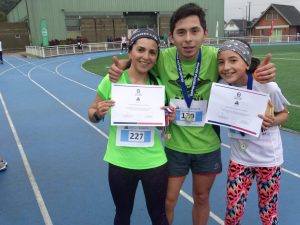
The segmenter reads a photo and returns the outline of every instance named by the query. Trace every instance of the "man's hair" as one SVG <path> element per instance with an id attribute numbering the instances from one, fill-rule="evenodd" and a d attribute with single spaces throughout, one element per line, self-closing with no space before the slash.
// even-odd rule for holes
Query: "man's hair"
<path id="1" fill-rule="evenodd" d="M 201 7 L 194 3 L 188 3 L 184 5 L 183 5 L 176 10 L 172 15 L 171 19 L 170 20 L 170 30 L 171 34 L 173 34 L 175 27 L 176 23 L 180 20 L 190 16 L 198 16 L 200 23 L 203 29 L 206 30 L 207 26 L 206 25 L 205 13 L 203 9 Z"/>

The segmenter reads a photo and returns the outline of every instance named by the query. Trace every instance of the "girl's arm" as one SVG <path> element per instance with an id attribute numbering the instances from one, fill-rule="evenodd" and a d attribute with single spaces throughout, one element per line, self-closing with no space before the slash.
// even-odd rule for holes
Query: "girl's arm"
<path id="1" fill-rule="evenodd" d="M 269 127 L 276 126 L 280 125 L 287 121 L 288 117 L 288 110 L 286 105 L 283 110 L 279 112 L 275 112 L 274 115 L 259 115 L 260 118 L 263 119 L 262 128 L 264 129 L 268 129 Z"/>

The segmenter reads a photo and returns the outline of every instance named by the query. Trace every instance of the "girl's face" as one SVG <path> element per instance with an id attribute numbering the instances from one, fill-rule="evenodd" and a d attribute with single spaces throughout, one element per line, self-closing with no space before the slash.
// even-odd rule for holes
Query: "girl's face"
<path id="1" fill-rule="evenodd" d="M 246 71 L 249 67 L 248 66 L 245 62 L 240 56 L 239 54 L 230 50 L 226 50 L 221 52 L 220 52 L 218 56 L 218 68 L 220 76 L 226 81 L 224 82 L 237 86 L 242 86 L 246 85 L 247 81 L 247 76 Z"/>
<path id="2" fill-rule="evenodd" d="M 137 73 L 144 74 L 148 73 L 149 70 L 153 67 L 156 62 L 158 55 L 158 51 L 159 51 L 157 43 L 154 40 L 146 38 L 141 38 L 136 41 L 136 43 L 132 46 L 132 50 L 128 53 L 129 57 L 131 60 L 131 68 L 135 70 Z"/>

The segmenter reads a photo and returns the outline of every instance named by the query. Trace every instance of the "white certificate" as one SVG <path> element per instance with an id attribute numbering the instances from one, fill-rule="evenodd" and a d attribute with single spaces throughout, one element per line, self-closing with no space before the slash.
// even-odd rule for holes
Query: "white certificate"
<path id="1" fill-rule="evenodd" d="M 115 105 L 111 109 L 111 125 L 118 126 L 165 126 L 165 112 L 161 109 L 165 104 L 165 87 L 160 85 L 146 85 L 124 84 L 112 84 L 112 98 L 115 102 Z"/>
<path id="2" fill-rule="evenodd" d="M 214 124 L 226 127 L 233 129 L 258 137 L 261 130 L 262 120 L 258 117 L 258 113 L 264 115 L 267 107 L 267 103 L 269 98 L 268 94 L 251 90 L 236 87 L 222 84 L 214 83 L 211 90 L 208 107 L 207 115 L 206 119 L 206 123 Z"/>

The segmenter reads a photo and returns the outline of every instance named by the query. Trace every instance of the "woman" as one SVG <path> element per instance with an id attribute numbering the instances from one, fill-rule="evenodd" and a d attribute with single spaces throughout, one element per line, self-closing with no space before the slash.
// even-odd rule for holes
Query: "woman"
<path id="1" fill-rule="evenodd" d="M 109 164 L 109 183 L 112 195 L 116 208 L 116 212 L 114 221 L 114 225 L 129 225 L 134 202 L 135 193 L 137 188 L 138 182 L 141 181 L 145 196 L 147 208 L 149 214 L 153 225 L 168 225 L 165 210 L 165 201 L 168 175 L 166 164 L 167 160 L 157 129 L 149 127 L 147 129 L 155 135 L 152 135 L 154 144 L 150 147 L 120 145 L 121 135 L 121 131 L 126 130 L 126 127 L 121 127 L 111 126 L 107 148 L 104 158 Z M 129 44 L 128 53 L 130 60 L 130 65 L 128 69 L 124 71 L 117 83 L 128 84 L 156 85 L 161 83 L 155 78 L 149 72 L 157 60 L 159 53 L 159 37 L 154 31 L 147 29 L 139 29 L 130 37 Z M 96 97 L 88 112 L 89 118 L 91 122 L 99 122 L 114 104 L 114 102 L 111 98 L 111 82 L 107 75 L 99 85 Z M 169 116 L 171 121 L 175 119 L 176 111 L 172 109 Z M 140 132 L 139 127 L 135 127 L 136 131 Z M 143 127 L 142 133 L 146 127 Z M 116 141 L 119 141 L 117 146 Z"/>

